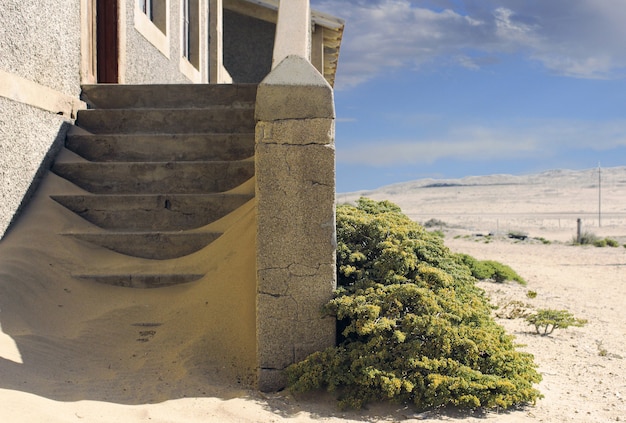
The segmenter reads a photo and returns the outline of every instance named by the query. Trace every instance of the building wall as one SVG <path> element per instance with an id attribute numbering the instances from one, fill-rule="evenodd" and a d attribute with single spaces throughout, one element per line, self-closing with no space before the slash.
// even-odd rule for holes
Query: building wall
<path id="1" fill-rule="evenodd" d="M 0 69 L 9 72 L 72 96 L 78 96 L 80 89 L 80 75 L 78 71 L 80 60 L 80 1 L 55 0 L 42 2 L 15 0 L 3 0 L 0 15 Z"/>
<path id="2" fill-rule="evenodd" d="M 223 13 L 224 17 L 224 66 L 235 83 L 259 83 L 269 74 L 272 64 L 272 56 L 276 25 L 272 23 L 225 9 Z"/>
<path id="3" fill-rule="evenodd" d="M 71 121 L 71 111 L 62 116 L 63 111 L 51 112 L 13 99 L 24 94 L 20 84 L 27 81 L 34 88 L 31 98 L 50 97 L 49 92 L 37 94 L 37 87 L 52 89 L 61 98 L 78 98 L 80 91 L 80 2 L 62 0 L 39 2 L 16 0 L 3 0 L 0 16 L 0 70 L 3 74 L 0 88 L 0 238 L 4 234 L 37 176 L 39 169 L 55 146 L 55 141 L 64 136 L 67 123 Z"/>
<path id="4" fill-rule="evenodd" d="M 159 50 L 147 32 L 143 32 L 139 29 L 137 13 L 143 13 L 138 9 L 136 0 L 127 0 L 125 17 L 126 23 L 126 45 L 125 54 L 126 58 L 124 83 L 133 84 L 178 83 L 206 83 L 208 79 L 208 33 L 208 6 L 206 1 L 199 1 L 200 10 L 199 29 L 199 48 L 200 58 L 199 69 L 194 70 L 189 68 L 189 63 L 182 59 L 182 46 L 181 42 L 182 26 L 182 15 L 181 0 L 166 0 L 169 19 L 165 35 L 169 44 L 165 52 Z"/>

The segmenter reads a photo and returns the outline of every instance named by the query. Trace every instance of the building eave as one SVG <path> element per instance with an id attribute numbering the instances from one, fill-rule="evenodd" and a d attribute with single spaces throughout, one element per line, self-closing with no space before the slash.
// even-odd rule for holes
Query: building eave
<path id="1" fill-rule="evenodd" d="M 318 26 L 324 28 L 324 35 L 323 39 L 324 47 L 324 64 L 323 75 L 330 85 L 334 87 L 334 84 L 345 22 L 344 20 L 326 13 L 321 12 L 311 9 L 311 19 L 312 25 Z M 224 7 L 230 10 L 270 22 L 276 23 L 279 3 L 279 0 L 224 0 Z"/>

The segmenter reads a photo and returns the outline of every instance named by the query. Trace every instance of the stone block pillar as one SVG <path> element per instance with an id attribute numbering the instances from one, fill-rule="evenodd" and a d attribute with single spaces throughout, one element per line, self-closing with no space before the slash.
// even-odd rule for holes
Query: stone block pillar
<path id="1" fill-rule="evenodd" d="M 261 391 L 271 391 L 283 388 L 286 381 L 283 370 L 313 352 L 335 344 L 335 319 L 322 316 L 321 308 L 331 297 L 336 285 L 335 182 L 334 115 L 333 89 L 308 60 L 298 56 L 288 56 L 260 83 L 257 94 L 256 117 L 256 190 L 257 212 L 257 334 L 258 386 Z"/>

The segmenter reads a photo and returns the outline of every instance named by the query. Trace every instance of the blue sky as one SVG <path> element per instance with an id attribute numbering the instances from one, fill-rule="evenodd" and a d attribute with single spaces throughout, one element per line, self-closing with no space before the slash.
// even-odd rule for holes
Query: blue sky
<path id="1" fill-rule="evenodd" d="M 313 0 L 313 8 L 346 19 L 335 88 L 336 114 L 337 192 L 349 192 L 423 178 L 451 178 L 499 173 L 524 174 L 553 169 L 583 169 L 626 165 L 626 11 L 625 0 Z"/>

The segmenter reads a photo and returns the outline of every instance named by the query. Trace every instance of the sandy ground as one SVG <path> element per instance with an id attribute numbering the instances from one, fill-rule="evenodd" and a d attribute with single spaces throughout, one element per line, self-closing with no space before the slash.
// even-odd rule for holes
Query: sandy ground
<path id="1" fill-rule="evenodd" d="M 479 259 L 494 259 L 510 265 L 528 281 L 528 285 L 481 283 L 498 308 L 499 321 L 522 344 L 521 348 L 534 354 L 544 381 L 538 386 L 545 397 L 534 406 L 504 412 L 462 413 L 451 410 L 421 413 L 401 405 L 374 404 L 361 411 L 338 411 L 332 398 L 324 393 L 295 397 L 286 392 L 263 395 L 207 371 L 211 366 L 200 369 L 191 367 L 203 347 L 200 331 L 180 323 L 171 330 L 165 325 L 159 333 L 186 344 L 125 342 L 108 337 L 103 322 L 120 317 L 89 296 L 78 284 L 56 291 L 40 283 L 16 283 L 16 273 L 27 279 L 35 277 L 27 259 L 14 256 L 16 251 L 28 244 L 16 229 L 0 246 L 0 325 L 0 422 L 208 422 L 387 422 L 396 421 L 417 422 L 599 422 L 626 421 L 626 283 L 626 248 L 573 247 L 570 242 L 576 231 L 576 219 L 581 218 L 584 230 L 626 242 L 626 168 L 602 169 L 601 213 L 598 209 L 598 177 L 593 170 L 585 172 L 561 171 L 523 177 L 496 176 L 449 181 L 431 188 L 434 181 L 420 181 L 355 195 L 339 195 L 339 201 L 350 200 L 361 194 L 378 199 L 388 199 L 399 204 L 408 215 L 421 222 L 438 218 L 447 245 L 454 251 L 469 253 Z M 586 326 L 558 330 L 546 337 L 537 336 L 522 318 L 507 319 L 507 306 L 512 301 L 522 301 L 529 310 L 540 308 L 566 309 L 589 322 Z M 181 295 L 189 309 L 204 295 L 202 287 L 185 292 L 170 292 L 170 301 L 151 300 L 150 307 L 164 307 L 172 316 L 178 311 L 171 304 L 171 295 Z M 83 302 L 84 322 L 65 321 L 58 310 L 70 308 Z M 530 239 L 520 241 L 506 237 L 509 231 L 526 232 Z M 145 322 L 139 306 L 129 308 L 139 322 Z M 131 303 L 139 299 L 118 296 L 117 301 Z M 198 315 L 188 311 L 184 319 L 196 319 Z M 537 292 L 536 298 L 527 298 L 527 291 Z M 131 325 L 129 331 L 141 330 Z"/>

